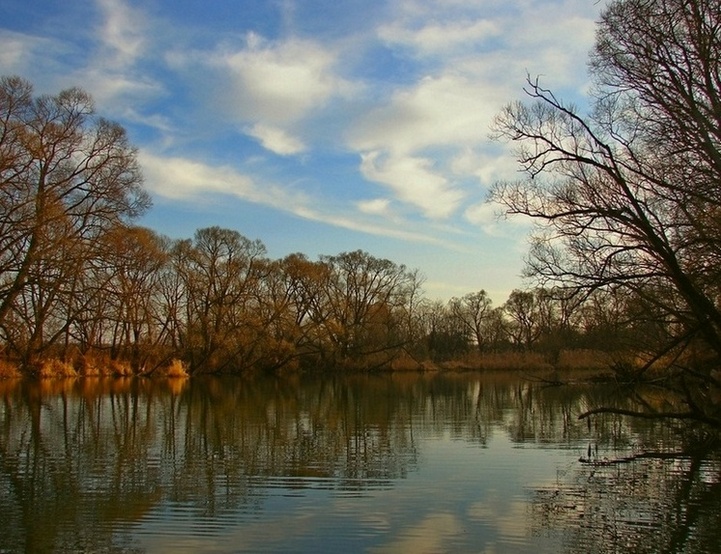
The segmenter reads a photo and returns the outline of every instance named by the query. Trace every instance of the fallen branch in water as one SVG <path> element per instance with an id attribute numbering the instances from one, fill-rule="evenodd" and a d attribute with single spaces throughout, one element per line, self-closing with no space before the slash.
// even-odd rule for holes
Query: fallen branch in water
<path id="1" fill-rule="evenodd" d="M 663 460 L 672 459 L 687 458 L 689 455 L 685 452 L 679 451 L 677 452 L 643 452 L 628 456 L 617 458 L 605 458 L 597 459 L 580 457 L 579 462 L 583 464 L 598 466 L 608 466 L 612 465 L 630 463 L 637 460 L 644 459 L 659 459 Z"/>
<path id="2" fill-rule="evenodd" d="M 601 414 L 610 414 L 621 415 L 644 419 L 668 419 L 691 420 L 708 424 L 717 428 L 721 428 L 721 420 L 707 416 L 701 413 L 690 411 L 692 412 L 641 412 L 617 408 L 601 407 L 590 410 L 579 415 L 577 419 L 582 420 L 594 415 Z"/>

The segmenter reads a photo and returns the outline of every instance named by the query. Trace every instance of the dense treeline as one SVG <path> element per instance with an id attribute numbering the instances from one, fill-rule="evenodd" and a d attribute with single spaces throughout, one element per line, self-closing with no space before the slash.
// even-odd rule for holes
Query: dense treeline
<path id="1" fill-rule="evenodd" d="M 248 370 L 415 367 L 434 362 L 470 360 L 476 355 L 516 350 L 542 352 L 552 364 L 564 348 L 591 348 L 620 352 L 638 324 L 628 299 L 599 291 L 580 302 L 558 290 L 515 290 L 504 304 L 495 308 L 484 290 L 443 302 L 424 299 L 420 272 L 361 251 L 322 256 L 315 262 L 298 253 L 279 260 L 268 259 L 264 245 L 233 230 L 214 227 L 199 229 L 192 239 L 171 240 L 132 222 L 150 206 L 134 151 L 121 127 L 96 116 L 89 95 L 75 88 L 53 96 L 34 97 L 31 84 L 13 76 L 0 80 L 0 231 L 0 335 L 6 368 L 15 365 L 29 372 L 117 371 L 149 374 L 174 360 L 191 372 L 240 372 Z"/>

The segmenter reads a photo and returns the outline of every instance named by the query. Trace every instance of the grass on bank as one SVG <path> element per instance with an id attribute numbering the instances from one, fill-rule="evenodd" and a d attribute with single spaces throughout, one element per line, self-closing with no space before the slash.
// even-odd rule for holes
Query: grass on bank
<path id="1" fill-rule="evenodd" d="M 514 351 L 481 353 L 477 352 L 470 353 L 458 359 L 441 362 L 420 362 L 420 369 L 435 370 L 470 370 L 493 371 L 567 370 L 607 370 L 613 362 L 614 358 L 611 354 L 593 350 L 579 349 L 575 350 L 562 350 L 555 357 L 536 352 L 522 352 Z M 409 361 L 404 369 L 411 369 Z"/>
<path id="2" fill-rule="evenodd" d="M 428 360 L 419 360 L 409 355 L 399 356 L 374 369 L 384 371 L 485 371 L 590 370 L 605 371 L 612 367 L 617 357 L 607 353 L 591 350 L 562 350 L 553 357 L 535 352 L 491 352 L 485 353 L 473 352 L 459 359 L 441 362 L 435 362 Z M 173 358 L 150 369 L 144 368 L 136 373 L 129 362 L 110 359 L 101 355 L 80 356 L 73 362 L 50 358 L 40 361 L 27 371 L 23 371 L 18 364 L 11 360 L 0 358 L 0 379 L 10 379 L 28 375 L 43 379 L 57 379 L 83 377 L 129 377 L 134 375 L 160 377 L 175 379 L 184 379 L 190 377 L 190 370 L 187 363 L 177 358 Z"/>
<path id="3" fill-rule="evenodd" d="M 172 359 L 165 364 L 161 364 L 150 372 L 135 372 L 129 362 L 120 360 L 112 360 L 108 358 L 84 356 L 74 361 L 67 361 L 57 358 L 48 358 L 39 360 L 30 367 L 23 369 L 16 361 L 0 357 L 0 380 L 15 379 L 28 376 L 40 379 L 62 379 L 84 377 L 112 377 L 119 378 L 140 375 L 150 375 L 174 379 L 189 378 L 188 364 L 178 359 Z"/>

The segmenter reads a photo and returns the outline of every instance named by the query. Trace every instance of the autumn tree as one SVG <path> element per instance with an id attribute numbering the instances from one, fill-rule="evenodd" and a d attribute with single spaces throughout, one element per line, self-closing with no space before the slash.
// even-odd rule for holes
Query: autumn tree
<path id="1" fill-rule="evenodd" d="M 269 327 L 276 343 L 272 366 L 303 365 L 312 366 L 320 362 L 329 350 L 328 323 L 331 316 L 327 294 L 331 275 L 331 268 L 323 262 L 309 260 L 304 254 L 294 253 L 278 261 L 275 265 L 275 270 L 271 275 L 272 282 L 267 286 L 268 309 L 272 311 Z"/>
<path id="2" fill-rule="evenodd" d="M 109 274 L 102 294 L 108 297 L 107 311 L 99 317 L 105 317 L 112 327 L 110 337 L 111 357 L 127 358 L 135 372 L 144 367 L 144 359 L 164 340 L 167 329 L 165 313 L 166 305 L 159 296 L 159 282 L 163 269 L 169 258 L 167 240 L 147 228 L 126 226 L 116 228 L 105 237 L 107 266 Z"/>
<path id="3" fill-rule="evenodd" d="M 422 329 L 428 355 L 432 361 L 446 361 L 463 357 L 471 350 L 472 346 L 469 339 L 468 331 L 458 319 L 452 313 L 448 304 L 438 300 L 424 302 L 420 307 L 419 323 Z"/>
<path id="4" fill-rule="evenodd" d="M 266 323 L 259 317 L 257 290 L 265 268 L 265 247 L 260 241 L 248 239 L 236 231 L 217 227 L 198 229 L 193 240 L 178 241 L 173 253 L 173 259 L 183 285 L 185 314 L 184 318 L 185 326 L 182 341 L 194 369 L 212 370 L 237 369 L 249 364 L 253 359 L 253 349 Z"/>
<path id="5" fill-rule="evenodd" d="M 539 222 L 529 260 L 528 272 L 544 283 L 557 283 L 584 295 L 600 288 L 635 297 L 649 308 L 641 314 L 662 323 L 667 333 L 655 346 L 657 357 L 665 353 L 686 381 L 687 416 L 721 425 L 718 404 L 707 404 L 699 397 L 702 388 L 721 388 L 715 369 L 721 356 L 721 213 L 718 201 L 721 194 L 721 4 L 719 0 L 615 0 L 602 13 L 590 65 L 594 83 L 591 111 L 586 115 L 542 86 L 537 79 L 528 79 L 526 91 L 532 102 L 509 104 L 498 117 L 495 126 L 498 136 L 516 142 L 519 163 L 527 176 L 525 180 L 496 184 L 491 196 L 511 214 L 524 214 Z M 683 348 L 702 345 L 713 359 L 707 366 L 681 364 Z"/>
<path id="6" fill-rule="evenodd" d="M 40 347 L 63 335 L 63 327 L 71 320 L 66 315 L 58 316 L 58 309 L 70 307 L 67 297 L 75 292 L 74 286 L 87 261 L 97 255 L 95 248 L 98 238 L 117 225 L 125 223 L 143 212 L 151 203 L 144 190 L 135 150 L 129 143 L 124 128 L 97 115 L 91 97 L 80 89 L 67 89 L 54 96 L 45 95 L 34 97 L 31 83 L 17 77 L 2 77 L 0 81 L 0 333 L 21 351 L 27 363 Z"/>
<path id="7" fill-rule="evenodd" d="M 371 356 L 388 363 L 399 349 L 409 342 L 406 321 L 420 283 L 415 273 L 386 259 L 377 258 L 363 251 L 354 251 L 332 256 L 321 256 L 320 260 L 329 270 L 323 301 L 319 306 L 318 317 L 322 317 L 327 339 L 332 346 L 331 352 L 335 362 L 353 364 L 364 358 L 366 364 Z"/>
<path id="8" fill-rule="evenodd" d="M 525 349 L 530 349 L 533 345 L 540 335 L 541 330 L 540 321 L 540 313 L 536 295 L 534 291 L 527 291 L 515 289 L 510 294 L 503 307 L 506 314 L 509 320 L 507 330 L 514 344 Z"/>

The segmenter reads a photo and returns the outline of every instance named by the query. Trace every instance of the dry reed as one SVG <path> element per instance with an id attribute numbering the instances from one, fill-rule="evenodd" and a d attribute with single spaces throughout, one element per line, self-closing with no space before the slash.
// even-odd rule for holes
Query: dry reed
<path id="1" fill-rule="evenodd" d="M 186 363 L 178 359 L 172 359 L 168 365 L 164 369 L 163 373 L 166 377 L 171 378 L 188 378 L 189 375 Z"/>
<path id="2" fill-rule="evenodd" d="M 0 359 L 0 380 L 7 379 L 15 379 L 21 377 L 21 374 L 18 368 L 17 364 L 5 359 Z"/>

